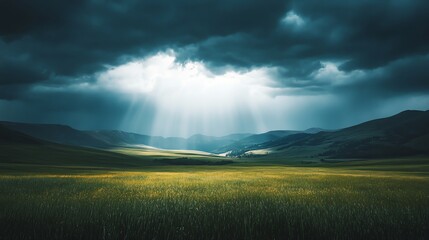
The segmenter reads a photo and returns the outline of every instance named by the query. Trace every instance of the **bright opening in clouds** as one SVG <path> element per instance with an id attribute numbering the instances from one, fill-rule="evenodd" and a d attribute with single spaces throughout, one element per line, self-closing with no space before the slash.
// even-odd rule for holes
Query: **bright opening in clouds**
<path id="1" fill-rule="evenodd" d="M 429 102 L 429 53 L 427 28 L 429 1 L 310 1 L 306 0 L 292 1 L 194 1 L 180 0 L 164 2 L 155 0 L 135 1 L 44 1 L 43 5 L 36 1 L 21 1 L 5 0 L 0 6 L 0 48 L 0 120 L 39 123 L 58 123 L 81 129 L 115 129 L 146 134 L 169 136 L 188 136 L 195 133 L 218 135 L 243 132 L 253 133 L 279 129 L 301 130 L 312 127 L 341 128 L 376 118 L 389 116 L 408 109 L 428 110 Z"/>
<path id="2" fill-rule="evenodd" d="M 160 135 L 187 136 L 191 134 L 200 133 L 217 135 L 226 134 L 237 129 L 252 131 L 263 131 L 268 130 L 266 123 L 274 121 L 281 124 L 281 113 L 288 105 L 294 104 L 281 97 L 273 97 L 275 82 L 272 78 L 276 69 L 264 67 L 244 71 L 226 70 L 221 73 L 214 73 L 207 68 L 203 62 L 188 61 L 184 63 L 176 62 L 176 54 L 172 51 L 166 51 L 143 59 L 130 62 L 111 69 L 99 75 L 97 85 L 110 91 L 131 97 L 141 103 L 131 109 L 132 113 L 125 122 L 132 122 L 138 115 L 144 115 L 145 108 L 149 103 L 155 110 L 153 118 L 151 135 Z"/>
<path id="3" fill-rule="evenodd" d="M 295 26 L 299 27 L 304 25 L 305 23 L 304 19 L 293 11 L 289 11 L 283 19 L 281 20 L 283 24 Z"/>
<path id="4" fill-rule="evenodd" d="M 243 92 L 256 94 L 266 94 L 270 89 L 265 86 L 274 83 L 270 77 L 271 73 L 275 69 L 265 68 L 257 68 L 247 71 L 243 71 L 227 70 L 222 73 L 214 73 L 207 68 L 202 62 L 188 61 L 184 63 L 176 62 L 176 54 L 172 51 L 166 51 L 140 60 L 136 60 L 110 69 L 102 74 L 98 77 L 98 83 L 103 86 L 113 91 L 117 91 L 129 94 L 139 94 L 152 96 L 169 94 L 170 98 L 180 97 L 180 99 L 186 98 L 190 100 L 199 99 L 209 106 L 216 104 L 220 101 L 226 101 L 231 100 L 232 95 L 236 95 L 240 96 Z M 189 102 L 193 105 L 198 104 L 194 102 Z"/>

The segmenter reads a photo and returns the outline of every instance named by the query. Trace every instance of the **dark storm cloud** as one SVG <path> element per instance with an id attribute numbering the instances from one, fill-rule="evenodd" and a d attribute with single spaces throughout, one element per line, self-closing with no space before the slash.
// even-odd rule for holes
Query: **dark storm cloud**
<path id="1" fill-rule="evenodd" d="M 0 59 L 0 84 L 3 85 L 22 84 L 26 84 L 40 81 L 46 79 L 47 75 L 43 69 L 39 68 L 33 63 L 25 60 L 13 59 Z"/>
<path id="2" fill-rule="evenodd" d="M 308 17 L 312 20 L 321 22 L 322 30 L 328 38 L 326 42 L 333 44 L 327 49 L 335 51 L 339 56 L 351 59 L 342 68 L 346 70 L 361 68 L 373 68 L 381 66 L 389 62 L 403 57 L 408 55 L 419 54 L 429 51 L 427 28 L 429 5 L 428 1 L 406 1 L 402 0 L 384 1 L 342 1 L 337 0 L 320 2 L 296 1 L 294 5 L 298 12 Z"/>
<path id="3" fill-rule="evenodd" d="M 367 98 L 376 97 L 380 98 L 393 97 L 400 95 L 421 94 L 427 94 L 429 91 L 429 55 L 425 55 L 425 56 L 411 57 L 398 60 L 387 65 L 367 72 L 356 81 L 352 83 L 334 88 L 333 91 L 344 92 L 349 95 L 353 95 L 353 91 L 357 94 L 363 94 L 364 92 Z"/>
<path id="4" fill-rule="evenodd" d="M 429 1 L 424 0 L 358 1 L 331 0 L 327 1 L 294 0 L 204 0 L 130 0 L 126 1 L 108 0 L 47 0 L 43 1 L 3 0 L 0 4 L 0 99 L 16 101 L 31 108 L 49 112 L 49 117 L 63 121 L 73 112 L 84 117 L 94 112 L 103 112 L 100 116 L 109 116 L 109 99 L 117 99 L 105 91 L 83 92 L 71 92 L 69 87 L 81 83 L 93 83 L 98 73 L 108 68 L 170 48 L 177 52 L 177 61 L 202 60 L 215 74 L 232 68 L 238 71 L 244 71 L 257 67 L 270 67 L 276 69 L 273 75 L 280 94 L 301 95 L 335 94 L 346 99 L 356 96 L 363 91 L 368 92 L 367 101 L 376 101 L 382 97 L 390 97 L 429 93 L 429 61 L 429 36 L 427 24 L 429 20 Z M 322 81 L 315 76 L 325 62 L 339 63 L 337 67 L 346 80 L 339 85 L 326 79 Z M 113 122 L 118 120 L 124 113 L 120 105 L 127 105 L 122 101 L 112 100 L 114 105 L 111 112 Z M 34 91 L 41 86 L 51 87 L 49 91 Z M 52 97 L 56 99 L 55 103 L 49 102 Z"/>
<path id="5" fill-rule="evenodd" d="M 226 63 L 250 65 L 255 64 L 264 65 L 269 64 L 285 66 L 292 65 L 297 61 L 307 60 L 311 63 L 316 60 L 325 59 L 340 59 L 348 61 L 341 68 L 346 71 L 356 69 L 372 69 L 409 55 L 418 55 L 429 51 L 429 36 L 426 23 L 429 22 L 429 3 L 425 1 L 295 1 L 287 8 L 303 18 L 304 24 L 297 29 L 290 25 L 281 26 L 273 25 L 267 30 L 233 37 L 213 38 L 200 43 L 200 47 L 194 47 L 197 56 L 214 61 L 221 65 Z"/>
<path id="6" fill-rule="evenodd" d="M 171 1 L 67 1 L 63 2 L 51 1 L 36 2 L 19 0 L 7 0 L 1 2 L 0 19 L 0 33 L 3 43 L 8 49 L 8 54 L 27 56 L 31 62 L 42 66 L 36 68 L 25 62 L 18 63 L 14 60 L 1 59 L 3 66 L 12 65 L 21 68 L 20 76 L 3 76 L 1 83 L 20 82 L 36 82 L 48 72 L 57 75 L 75 76 L 92 73 L 103 69 L 104 64 L 118 65 L 121 56 L 137 57 L 169 47 L 185 49 L 179 59 L 200 59 L 215 66 L 228 64 L 241 67 L 272 65 L 285 68 L 291 77 L 302 77 L 316 70 L 320 60 L 333 59 L 346 60 L 340 68 L 346 71 L 357 69 L 372 69 L 409 55 L 416 55 L 429 51 L 426 23 L 429 22 L 429 3 L 425 1 L 343 1 L 335 0 L 319 2 L 315 1 L 295 1 L 291 2 L 274 0 L 266 1 L 197 1 L 193 0 Z M 288 11 L 293 11 L 305 21 L 302 26 L 295 27 L 280 22 Z M 27 67 L 16 66 L 24 63 Z"/>
<path id="7" fill-rule="evenodd" d="M 26 90 L 26 94 L 14 101 L 0 101 L 0 113 L 2 113 L 1 120 L 48 123 L 60 123 L 65 124 L 82 129 L 111 129 L 116 127 L 128 110 L 125 106 L 131 105 L 129 99 L 122 98 L 119 96 L 104 94 L 90 90 L 78 89 L 51 89 L 46 91 L 35 88 Z"/>
<path id="8" fill-rule="evenodd" d="M 277 17 L 279 20 L 286 16 L 286 12 L 294 12 L 304 23 L 297 27 L 292 23 L 279 21 L 264 31 L 244 32 L 226 36 L 215 36 L 195 44 L 183 50 L 184 58 L 193 58 L 207 61 L 215 68 L 229 64 L 240 67 L 259 66 L 278 66 L 278 83 L 289 88 L 297 88 L 298 92 L 312 93 L 327 90 L 325 84 L 314 80 L 312 74 L 320 68 L 323 61 L 343 62 L 338 68 L 346 73 L 355 70 L 370 71 L 376 69 L 383 69 L 391 63 L 407 59 L 407 63 L 404 68 L 400 63 L 389 66 L 388 72 L 394 72 L 396 67 L 400 68 L 398 74 L 402 74 L 400 78 L 392 74 L 382 74 L 385 80 L 381 80 L 371 86 L 375 91 L 392 88 L 397 85 L 404 84 L 406 88 L 396 88 L 396 93 L 413 91 L 428 92 L 427 80 L 416 80 L 425 78 L 425 74 L 419 74 L 427 69 L 427 63 L 419 60 L 423 56 L 429 53 L 429 36 L 426 23 L 429 22 L 429 1 L 396 1 L 295 1 L 288 5 L 287 10 Z M 408 81 L 414 81 L 413 85 L 407 85 Z M 380 87 L 381 83 L 387 87 Z"/>
<path id="9" fill-rule="evenodd" d="M 24 55 L 31 60 L 29 64 L 23 60 L 19 63 L 25 66 L 20 66 L 22 74 L 28 74 L 26 82 L 30 83 L 38 81 L 40 77 L 30 75 L 42 75 L 46 72 L 56 75 L 77 76 L 84 74 L 90 74 L 103 69 L 104 65 L 109 64 L 114 65 L 119 63 L 122 57 L 140 57 L 167 47 L 176 47 L 194 43 L 215 36 L 229 35 L 238 32 L 252 32 L 268 29 L 277 21 L 277 17 L 286 9 L 286 4 L 281 1 L 274 0 L 262 2 L 258 1 L 196 1 L 192 0 L 176 1 L 68 1 L 64 3 L 56 1 L 46 1 L 42 2 L 6 0 L 0 4 L 0 34 L 2 45 L 6 47 L 9 55 Z M 9 72 L 10 76 L 4 75 L 1 83 L 23 83 L 22 77 Z M 3 65 L 17 65 L 15 61 L 1 56 Z M 37 73 L 31 63 L 43 66 Z"/>

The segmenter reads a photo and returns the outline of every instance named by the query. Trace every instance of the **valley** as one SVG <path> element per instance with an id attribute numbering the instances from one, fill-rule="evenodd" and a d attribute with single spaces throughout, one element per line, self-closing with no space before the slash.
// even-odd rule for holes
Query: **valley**
<path id="1" fill-rule="evenodd" d="M 294 132 L 279 131 L 250 135 L 233 134 L 228 137 L 195 136 L 181 141 L 198 143 L 201 149 L 164 149 L 146 145 L 148 139 L 140 135 L 115 131 L 94 134 L 62 126 L 41 125 L 1 124 L 0 133 L 0 206 L 8 206 L 0 209 L 1 239 L 190 239 L 325 239 L 378 238 L 401 239 L 425 239 L 429 237 L 429 159 L 426 142 L 427 134 L 426 119 L 429 112 L 405 112 L 386 119 L 377 120 L 337 131 Z M 230 153 L 222 155 L 214 151 L 202 151 L 210 146 Z"/>

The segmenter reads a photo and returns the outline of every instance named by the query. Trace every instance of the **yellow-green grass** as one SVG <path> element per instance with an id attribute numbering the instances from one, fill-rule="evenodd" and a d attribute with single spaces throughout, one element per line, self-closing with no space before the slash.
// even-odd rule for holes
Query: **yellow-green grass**
<path id="1" fill-rule="evenodd" d="M 121 153 L 123 154 L 137 156 L 142 156 L 154 158 L 154 157 L 163 158 L 176 158 L 180 157 L 195 158 L 219 158 L 217 155 L 208 153 L 206 152 L 190 150 L 172 150 L 162 149 L 150 148 L 128 147 L 119 147 L 121 148 L 115 148 L 110 150 L 113 152 Z"/>
<path id="2" fill-rule="evenodd" d="M 5 171 L 14 173 L 19 172 L 32 172 L 69 171 L 75 171 L 81 169 L 85 170 L 116 169 L 141 169 L 149 166 L 160 165 L 220 165 L 232 163 L 231 159 L 200 153 L 202 152 L 193 152 L 153 149 L 131 148 L 117 148 L 106 150 L 67 146 L 54 144 L 38 145 L 18 145 L 0 145 L 0 174 Z"/>
<path id="3" fill-rule="evenodd" d="M 142 148 L 124 147 L 119 148 L 111 149 L 110 148 L 110 152 L 124 154 L 122 155 L 141 158 L 145 161 L 150 161 L 152 165 L 222 165 L 234 163 L 231 158 L 227 158 L 205 152 L 200 151 L 188 150 L 176 150 L 154 149 L 149 148 L 147 149 Z"/>
<path id="4" fill-rule="evenodd" d="M 225 165 L 221 166 L 149 166 L 141 170 L 105 171 L 91 170 L 69 174 L 58 172 L 21 174 L 15 171 L 2 171 L 0 177 L 0 239 L 211 239 L 354 239 L 358 238 L 377 239 L 429 239 L 429 176 L 412 172 L 359 170 L 345 167 L 328 168 L 324 167 L 260 166 Z"/>

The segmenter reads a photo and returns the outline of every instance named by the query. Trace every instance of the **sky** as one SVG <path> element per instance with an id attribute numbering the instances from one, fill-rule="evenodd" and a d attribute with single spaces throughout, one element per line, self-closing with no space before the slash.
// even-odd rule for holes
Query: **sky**
<path id="1" fill-rule="evenodd" d="M 196 133 L 218 136 L 234 133 L 256 133 L 279 129 L 302 130 L 313 127 L 332 129 L 345 127 L 375 118 L 386 117 L 407 109 L 428 110 L 429 103 L 429 0 L 329 0 L 325 1 L 299 0 L 143 0 L 74 0 L 56 1 L 1 0 L 0 5 L 0 120 L 39 123 L 55 123 L 66 124 L 79 129 L 115 129 L 153 135 L 186 137 Z"/>

